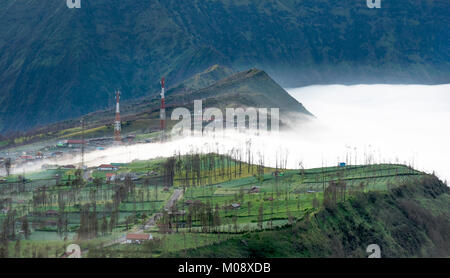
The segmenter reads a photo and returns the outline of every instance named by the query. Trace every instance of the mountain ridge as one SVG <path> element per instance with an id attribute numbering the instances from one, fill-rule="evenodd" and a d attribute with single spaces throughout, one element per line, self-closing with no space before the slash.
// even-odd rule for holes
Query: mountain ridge
<path id="1" fill-rule="evenodd" d="M 350 258 L 366 258 L 370 255 L 366 250 L 367 246 L 374 244 L 379 245 L 382 258 L 397 257 L 446 257 L 450 254 L 449 233 L 450 229 L 449 210 L 450 189 L 434 175 L 415 180 L 406 182 L 388 192 L 377 192 L 359 193 L 335 207 L 327 207 L 315 213 L 309 213 L 300 220 L 277 229 L 259 232 L 247 232 L 238 237 L 210 245 L 173 253 L 168 257 L 213 258 L 284 258 L 288 257 L 297 258 Z"/>
<path id="2" fill-rule="evenodd" d="M 313 116 L 307 109 L 280 86 L 264 71 L 257 69 L 252 69 L 235 73 L 225 67 L 218 65 L 214 65 L 180 83 L 168 87 L 166 99 L 166 113 L 170 129 L 170 115 L 174 108 L 183 107 L 193 110 L 194 100 L 202 100 L 204 109 L 214 107 L 224 110 L 230 107 L 279 108 L 281 124 L 292 117 L 301 120 L 305 117 Z M 121 103 L 122 134 L 139 133 L 148 133 L 159 129 L 160 95 L 144 97 L 134 100 L 128 100 Z M 72 133 L 67 133 L 63 130 L 80 129 L 81 117 L 47 125 L 30 131 L 16 134 L 5 139 L 0 137 L 1 148 L 7 148 L 19 141 L 21 145 L 49 139 L 66 138 Z M 86 133 L 86 138 L 105 136 L 112 136 L 112 126 L 115 115 L 115 105 L 110 105 L 109 109 L 102 109 L 83 115 L 87 130 L 95 130 L 94 134 Z M 76 132 L 75 139 L 81 136 L 81 132 Z M 203 85 L 207 86 L 204 88 L 194 89 Z M 97 129 L 101 128 L 101 132 Z"/>
<path id="3" fill-rule="evenodd" d="M 450 82 L 450 60 L 448 18 L 449 3 L 445 1 L 385 1 L 382 9 L 368 9 L 365 1 L 344 0 L 331 3 L 324 0 L 282 0 L 260 1 L 216 0 L 205 1 L 193 0 L 180 1 L 174 0 L 137 0 L 130 2 L 115 0 L 84 1 L 82 9 L 67 9 L 65 1 L 50 1 L 44 4 L 37 0 L 5 0 L 0 10 L 0 132 L 31 129 L 36 126 L 70 119 L 106 107 L 117 88 L 130 93 L 123 100 L 134 99 L 151 94 L 157 94 L 160 76 L 166 76 L 169 83 L 175 84 L 213 64 L 221 64 L 239 72 L 248 68 L 261 68 L 283 86 L 301 86 L 314 84 L 395 83 L 410 83 L 433 84 Z"/>

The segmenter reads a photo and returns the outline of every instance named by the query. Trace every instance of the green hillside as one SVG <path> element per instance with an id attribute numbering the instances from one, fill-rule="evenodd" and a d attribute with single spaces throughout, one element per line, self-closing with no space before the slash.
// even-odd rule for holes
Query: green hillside
<path id="1" fill-rule="evenodd" d="M 249 258 L 294 257 L 367 257 L 366 247 L 372 244 L 378 244 L 381 249 L 381 257 L 450 257 L 450 189 L 435 177 L 428 176 L 421 179 L 407 181 L 399 187 L 386 192 L 371 192 L 357 195 L 333 208 L 326 208 L 316 213 L 308 214 L 294 224 L 279 228 L 274 231 L 253 232 L 216 244 L 173 254 L 182 257 L 218 258 L 237 257 Z"/>
<path id="2" fill-rule="evenodd" d="M 67 245 L 73 243 L 80 245 L 85 257 L 142 258 L 161 257 L 367 257 L 366 247 L 371 244 L 379 244 L 383 257 L 448 257 L 450 253 L 450 189 L 435 177 L 403 165 L 389 164 L 353 165 L 294 170 L 269 168 L 238 160 L 236 154 L 231 156 L 192 153 L 188 155 L 116 164 L 117 170 L 106 171 L 93 167 L 84 172 L 68 167 L 62 167 L 26 173 L 25 179 L 22 175 L 12 175 L 0 182 L 0 257 L 58 257 L 63 253 Z M 138 244 L 124 244 L 124 236 L 131 233 L 150 233 L 154 239 Z M 115 180 L 106 180 L 107 174 L 114 174 Z"/>

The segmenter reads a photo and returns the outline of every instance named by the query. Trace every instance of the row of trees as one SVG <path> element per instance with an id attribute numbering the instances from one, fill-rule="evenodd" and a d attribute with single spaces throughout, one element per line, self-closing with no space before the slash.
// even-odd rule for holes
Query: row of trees
<path id="1" fill-rule="evenodd" d="M 177 182 L 184 187 L 209 185 L 227 180 L 235 179 L 242 176 L 247 167 L 247 174 L 255 175 L 255 168 L 259 176 L 264 170 L 264 158 L 260 156 L 258 167 L 252 165 L 254 157 L 249 153 L 249 163 L 243 163 L 243 152 L 237 149 L 233 149 L 226 155 L 218 155 L 214 153 L 205 154 L 193 153 L 183 156 L 179 154 L 168 158 L 162 166 L 162 170 L 164 179 L 164 183 L 168 186 L 173 186 Z"/>

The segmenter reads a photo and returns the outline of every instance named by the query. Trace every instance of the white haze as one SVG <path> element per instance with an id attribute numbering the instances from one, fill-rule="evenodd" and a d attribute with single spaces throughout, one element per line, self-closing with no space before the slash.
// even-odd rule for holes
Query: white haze
<path id="1" fill-rule="evenodd" d="M 234 149 L 239 149 L 245 153 L 248 140 L 251 139 L 251 150 L 254 155 L 254 162 L 258 161 L 260 156 L 264 156 L 264 163 L 268 166 L 275 166 L 277 160 L 287 159 L 287 167 L 298 168 L 300 163 L 306 168 L 326 166 L 334 166 L 340 161 L 354 164 L 392 162 L 412 165 L 413 167 L 430 173 L 434 171 L 442 179 L 450 179 L 450 105 L 450 85 L 429 86 L 425 85 L 358 85 L 352 86 L 330 85 L 328 86 L 314 86 L 292 89 L 287 89 L 289 93 L 299 101 L 317 117 L 313 121 L 296 125 L 291 131 L 283 131 L 278 135 L 259 137 L 230 133 L 223 137 L 189 137 L 162 144 L 154 143 L 127 146 L 111 147 L 106 150 L 87 153 L 85 159 L 87 166 L 96 166 L 103 163 L 119 162 L 126 163 L 137 159 L 144 160 L 159 157 L 166 157 L 179 152 L 183 154 L 191 152 L 212 152 L 229 153 Z M 59 159 L 56 163 L 60 165 L 80 163 L 81 157 Z M 46 163 L 52 164 L 56 162 L 47 160 L 27 167 L 27 171 L 36 170 Z M 20 174 L 24 169 L 18 168 L 13 171 Z"/>
<path id="2" fill-rule="evenodd" d="M 343 151 L 345 146 L 358 147 L 358 161 L 363 162 L 364 149 L 373 153 L 377 162 L 398 162 L 412 165 L 417 169 L 429 172 L 435 171 L 437 175 L 443 179 L 450 179 L 450 84 L 433 86 L 423 85 L 366 85 L 344 86 L 339 85 L 325 86 L 314 86 L 289 90 L 292 95 L 316 115 L 319 121 L 315 124 L 314 138 L 319 140 L 316 145 L 319 152 L 321 145 L 330 146 L 334 145 Z M 325 155 L 329 159 L 333 160 L 333 155 Z"/>

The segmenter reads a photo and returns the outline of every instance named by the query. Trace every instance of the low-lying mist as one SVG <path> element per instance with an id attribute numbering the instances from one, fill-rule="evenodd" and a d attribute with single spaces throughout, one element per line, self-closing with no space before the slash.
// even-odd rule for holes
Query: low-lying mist
<path id="1" fill-rule="evenodd" d="M 450 108 L 450 85 L 427 86 L 423 85 L 358 85 L 352 86 L 330 85 L 288 89 L 289 93 L 317 117 L 306 123 L 294 126 L 288 131 L 261 137 L 229 132 L 225 136 L 191 137 L 184 138 L 165 143 L 154 143 L 112 147 L 106 150 L 90 152 L 85 155 L 86 165 L 92 167 L 103 163 L 120 162 L 124 163 L 136 160 L 144 160 L 159 157 L 166 157 L 178 153 L 184 154 L 192 152 L 216 152 L 227 154 L 240 150 L 244 159 L 246 151 L 250 147 L 256 164 L 263 156 L 266 166 L 274 166 L 282 160 L 289 168 L 308 167 L 335 166 L 339 162 L 346 162 L 350 164 L 379 163 L 402 163 L 430 173 L 434 171 L 442 179 L 450 179 Z M 59 165 L 76 164 L 81 161 L 80 156 L 62 158 L 57 161 Z M 43 161 L 37 164 L 27 166 L 27 171 L 36 170 L 46 163 L 52 164 L 56 161 Z M 24 169 L 16 168 L 14 172 L 21 173 Z"/>
<path id="2" fill-rule="evenodd" d="M 435 171 L 437 175 L 443 179 L 450 179 L 450 84 L 433 86 L 425 85 L 366 85 L 344 86 L 339 85 L 323 86 L 313 86 L 288 90 L 290 94 L 305 105 L 317 117 L 317 121 L 311 125 L 309 131 L 316 142 L 316 152 L 321 153 L 321 147 L 334 146 L 343 153 L 353 148 L 353 160 L 357 154 L 359 163 L 365 162 L 364 153 L 372 154 L 375 162 L 397 162 L 411 165 L 417 169 L 429 172 Z M 328 160 L 332 160 L 336 154 L 323 154 Z M 343 154 L 339 158 L 343 160 Z"/>

